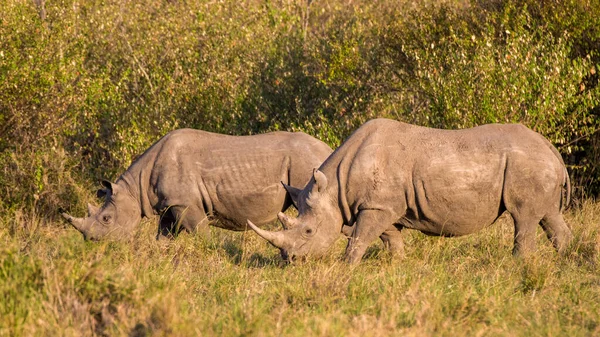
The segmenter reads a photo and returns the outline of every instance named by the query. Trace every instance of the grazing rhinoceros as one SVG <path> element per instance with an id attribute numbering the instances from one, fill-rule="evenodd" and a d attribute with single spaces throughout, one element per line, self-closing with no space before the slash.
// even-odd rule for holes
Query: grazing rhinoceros
<path id="1" fill-rule="evenodd" d="M 570 188 L 569 177 L 560 154 L 545 138 L 521 125 L 486 125 L 464 130 L 443 130 L 421 127 L 384 119 L 376 119 L 365 124 L 356 131 L 313 173 L 313 177 L 302 191 L 287 186 L 299 210 L 298 218 L 289 218 L 283 214 L 278 215 L 285 229 L 277 232 L 262 230 L 248 221 L 249 226 L 259 235 L 280 249 L 283 259 L 308 255 L 322 255 L 340 235 L 340 231 L 349 229 L 350 236 L 345 255 L 347 261 L 353 263 L 360 261 L 368 245 L 379 236 L 385 247 L 396 253 L 404 251 L 400 233 L 403 228 L 415 229 L 431 235 L 458 236 L 472 233 L 494 222 L 506 210 L 514 219 L 514 254 L 523 254 L 535 248 L 535 230 L 539 222 L 556 248 L 561 252 L 570 241 L 573 235 L 560 214 L 569 202 Z"/>
<path id="2" fill-rule="evenodd" d="M 251 136 L 230 136 L 189 129 L 180 129 L 169 133 L 153 145 L 128 168 L 115 183 L 103 181 L 104 189 L 98 191 L 98 197 L 105 197 L 105 203 L 100 209 L 88 204 L 88 218 L 75 218 L 63 212 L 64 217 L 88 239 L 119 238 L 130 234 L 143 217 L 162 213 L 159 226 L 158 237 L 175 235 L 182 229 L 189 231 L 207 230 L 209 224 L 232 230 L 246 230 L 245 219 L 251 219 L 260 225 L 275 220 L 278 212 L 289 208 L 291 201 L 280 182 L 302 187 L 310 179 L 313 168 L 320 165 L 332 151 L 326 144 L 303 133 L 275 132 Z"/>

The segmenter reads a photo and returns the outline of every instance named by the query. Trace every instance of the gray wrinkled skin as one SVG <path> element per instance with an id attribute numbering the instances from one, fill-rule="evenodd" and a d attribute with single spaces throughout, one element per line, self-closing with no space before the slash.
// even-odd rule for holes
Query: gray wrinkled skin
<path id="1" fill-rule="evenodd" d="M 514 219 L 514 254 L 526 254 L 535 248 L 535 231 L 539 223 L 557 250 L 562 251 L 571 240 L 572 233 L 560 214 L 569 202 L 570 181 L 560 154 L 544 137 L 519 124 L 507 125 L 493 124 L 462 130 L 443 130 L 420 127 L 385 119 L 377 119 L 367 122 L 357 130 L 314 172 L 313 177 L 302 191 L 289 187 L 290 195 L 297 197 L 299 215 L 295 220 L 283 215 L 279 217 L 287 230 L 275 232 L 262 230 L 248 223 L 261 236 L 280 249 L 284 259 L 309 255 L 316 256 L 323 255 L 342 232 L 350 236 L 345 255 L 348 262 L 355 263 L 361 260 L 368 245 L 379 237 L 393 253 L 400 254 L 404 251 L 401 230 L 405 228 L 415 229 L 430 235 L 457 236 L 473 233 L 491 224 L 506 210 Z"/>
<path id="2" fill-rule="evenodd" d="M 251 136 L 230 136 L 189 129 L 179 129 L 166 135 L 141 155 L 115 183 L 103 182 L 105 188 L 98 191 L 98 195 L 106 199 L 101 209 L 88 204 L 88 216 L 84 218 L 75 218 L 67 214 L 62 215 L 81 232 L 86 239 L 117 239 L 130 236 L 142 217 L 161 214 L 158 237 L 172 237 L 182 230 L 206 232 L 209 224 L 232 230 L 240 231 L 246 229 L 246 219 L 250 219 L 260 225 L 274 221 L 278 213 L 291 206 L 291 201 L 281 183 L 301 187 L 310 179 L 313 168 L 320 165 L 332 151 L 325 143 L 302 133 L 276 132 Z"/>

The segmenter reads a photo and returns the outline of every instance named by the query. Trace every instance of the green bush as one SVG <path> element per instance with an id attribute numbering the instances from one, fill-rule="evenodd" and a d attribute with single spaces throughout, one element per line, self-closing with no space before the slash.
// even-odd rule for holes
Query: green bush
<path id="1" fill-rule="evenodd" d="M 405 19 L 397 21 L 388 27 L 382 37 L 389 59 L 389 71 L 397 75 L 393 82 L 398 102 L 404 102 L 397 116 L 415 123 L 443 128 L 463 128 L 488 123 L 522 123 L 549 138 L 559 149 L 568 163 L 581 197 L 584 193 L 597 194 L 599 190 L 597 163 L 599 158 L 597 147 L 600 109 L 600 88 L 598 84 L 599 49 L 591 46 L 600 44 L 600 32 L 597 27 L 583 34 L 578 25 L 590 26 L 592 22 L 600 23 L 599 17 L 588 14 L 600 8 L 597 3 L 572 2 L 560 5 L 552 2 L 522 1 L 506 1 L 491 5 L 485 2 L 460 9 L 448 4 L 419 8 Z M 577 16 L 582 21 L 575 24 L 570 20 Z"/>
<path id="2" fill-rule="evenodd" d="M 0 3 L 0 132 L 0 209 L 31 209 L 48 215 L 90 197 L 85 194 L 102 178 L 114 179 L 155 140 L 174 128 L 189 127 L 230 134 L 249 134 L 277 130 L 303 130 L 335 146 L 369 118 L 386 117 L 432 127 L 461 128 L 492 122 L 521 122 L 546 136 L 559 148 L 568 165 L 579 197 L 600 194 L 600 119 L 598 73 L 600 66 L 600 5 L 597 1 L 575 0 L 563 2 L 523 0 L 498 1 L 392 2 L 277 2 L 252 0 L 244 2 L 118 1 L 66 1 L 57 2 L 8 0 Z"/>

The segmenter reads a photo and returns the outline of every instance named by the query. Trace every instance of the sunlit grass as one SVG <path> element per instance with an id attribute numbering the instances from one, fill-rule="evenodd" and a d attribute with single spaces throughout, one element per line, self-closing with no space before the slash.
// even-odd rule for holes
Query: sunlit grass
<path id="1" fill-rule="evenodd" d="M 0 233 L 1 258 L 0 291 L 5 299 L 1 305 L 0 331 L 2 335 L 130 335 L 299 336 L 312 335 L 331 336 L 443 335 L 452 336 L 493 335 L 592 335 L 600 332 L 600 277 L 597 272 L 600 248 L 600 204 L 585 201 L 581 208 L 569 211 L 567 218 L 575 234 L 575 242 L 563 257 L 555 252 L 540 230 L 537 253 L 527 259 L 512 258 L 512 222 L 507 218 L 476 234 L 460 238 L 428 237 L 413 231 L 405 231 L 407 255 L 400 259 L 392 259 L 377 242 L 370 249 L 364 261 L 358 267 L 342 263 L 344 240 L 340 240 L 327 258 L 286 265 L 281 262 L 277 251 L 251 233 L 236 233 L 213 228 L 210 239 L 184 235 L 171 242 L 154 241 L 155 222 L 144 221 L 138 234 L 129 242 L 84 242 L 77 231 L 55 222 L 29 227 L 27 217 L 21 219 L 23 229 L 10 233 L 4 229 Z"/>

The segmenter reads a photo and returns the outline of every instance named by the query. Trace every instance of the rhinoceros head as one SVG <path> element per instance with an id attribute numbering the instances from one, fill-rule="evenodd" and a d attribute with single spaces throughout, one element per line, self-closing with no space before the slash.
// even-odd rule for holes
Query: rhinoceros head
<path id="1" fill-rule="evenodd" d="M 65 213 L 62 214 L 75 228 L 81 232 L 86 240 L 117 239 L 121 239 L 129 237 L 133 233 L 134 227 L 141 221 L 141 212 L 139 204 L 129 192 L 123 186 L 106 181 L 101 182 L 105 188 L 98 190 L 97 194 L 100 198 L 105 197 L 105 202 L 101 208 L 88 204 L 88 216 L 84 218 L 77 218 Z"/>
<path id="2" fill-rule="evenodd" d="M 293 187 L 285 186 L 287 190 L 295 201 L 299 214 L 297 218 L 291 218 L 283 213 L 279 213 L 278 217 L 284 227 L 283 231 L 274 232 L 260 229 L 248 220 L 248 225 L 260 236 L 279 249 L 284 260 L 290 260 L 295 257 L 310 256 L 320 256 L 326 253 L 335 240 L 339 238 L 342 226 L 342 218 L 337 203 L 336 194 L 327 192 L 328 181 L 326 177 L 320 170 L 315 170 L 311 180 L 303 190 L 293 191 Z"/>

